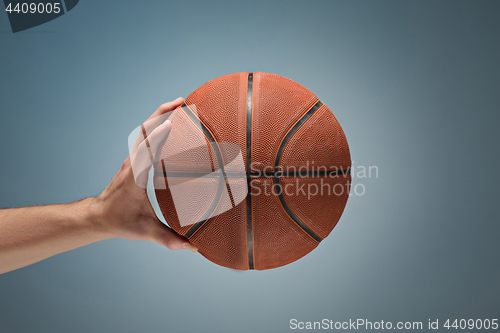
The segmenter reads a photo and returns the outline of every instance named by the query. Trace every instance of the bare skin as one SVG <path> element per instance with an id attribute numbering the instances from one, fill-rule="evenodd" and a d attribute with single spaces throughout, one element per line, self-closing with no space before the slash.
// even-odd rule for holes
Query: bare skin
<path id="1" fill-rule="evenodd" d="M 24 267 L 60 253 L 99 241 L 112 238 L 153 241 L 172 250 L 188 249 L 196 253 L 197 249 L 187 239 L 175 233 L 157 218 L 147 196 L 145 186 L 139 186 L 147 181 L 147 172 L 152 165 L 142 166 L 145 172 L 135 177 L 132 168 L 136 156 L 144 155 L 146 147 L 144 138 L 138 139 L 131 154 L 123 163 L 121 168 L 107 187 L 99 196 L 85 199 L 73 203 L 8 209 L 0 210 L 0 274 Z M 153 124 L 147 136 L 147 149 L 154 149 L 170 131 L 172 125 L 168 120 L 159 124 Z M 156 118 L 174 109 L 183 103 L 183 99 L 179 98 L 171 102 L 163 104 L 145 123 Z"/>

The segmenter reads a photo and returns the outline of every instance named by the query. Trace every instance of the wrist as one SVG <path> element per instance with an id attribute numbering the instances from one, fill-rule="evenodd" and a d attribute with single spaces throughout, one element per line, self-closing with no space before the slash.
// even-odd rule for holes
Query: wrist
<path id="1" fill-rule="evenodd" d="M 110 231 L 106 226 L 106 220 L 104 212 L 98 198 L 91 197 L 79 201 L 74 204 L 78 205 L 78 209 L 80 213 L 83 218 L 82 220 L 84 229 L 96 240 L 102 240 L 106 239 L 113 238 Z"/>

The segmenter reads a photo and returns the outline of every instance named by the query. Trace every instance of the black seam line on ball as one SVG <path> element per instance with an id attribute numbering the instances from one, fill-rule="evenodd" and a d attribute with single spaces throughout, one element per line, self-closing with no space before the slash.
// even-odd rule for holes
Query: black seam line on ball
<path id="1" fill-rule="evenodd" d="M 256 172 L 248 174 L 248 177 L 256 178 L 293 177 L 302 177 L 306 178 L 313 177 L 324 177 L 349 175 L 351 173 L 350 166 L 346 169 L 333 170 L 327 171 L 323 170 L 319 171 L 313 170 L 292 172 L 294 171 L 274 172 Z M 154 176 L 161 177 L 198 178 L 219 178 L 219 169 L 215 172 L 201 172 L 197 173 L 193 172 L 169 172 L 154 170 Z M 247 174 L 244 172 L 226 172 L 226 178 L 247 178 Z"/>
<path id="2" fill-rule="evenodd" d="M 289 140 L 295 133 L 318 109 L 323 103 L 320 101 L 318 101 L 292 128 L 287 134 L 281 144 L 279 148 L 277 156 L 275 162 L 274 170 L 277 170 L 285 147 Z M 295 222 L 301 228 L 314 239 L 318 242 L 322 242 L 322 238 L 319 236 L 302 221 L 294 213 L 287 204 L 281 192 L 282 191 L 278 191 L 279 195 L 278 196 L 281 203 L 286 212 Z M 276 174 L 274 178 L 274 183 L 276 187 L 279 187 L 279 178 Z"/>
<path id="3" fill-rule="evenodd" d="M 200 173 L 192 172 L 171 172 L 161 171 L 155 170 L 154 176 L 161 177 L 165 177 L 172 178 L 170 177 L 187 178 L 217 178 L 221 175 L 220 169 L 215 170 L 217 171 L 211 172 L 198 172 Z M 247 176 L 245 172 L 226 172 L 226 178 L 246 178 Z"/>
<path id="4" fill-rule="evenodd" d="M 223 186 L 219 186 L 224 184 L 228 186 L 224 171 L 224 167 L 221 153 L 218 148 L 217 144 L 214 138 L 208 129 L 194 114 L 184 102 L 181 106 L 188 116 L 192 119 L 195 124 L 200 124 L 202 130 L 206 136 L 212 144 L 213 149 L 216 155 L 219 166 L 223 177 L 218 176 L 220 180 L 216 196 L 210 207 L 201 219 L 201 220 L 193 225 L 183 237 L 189 238 L 208 220 L 215 210 L 219 202 L 222 195 L 223 190 Z M 231 197 L 231 194 L 229 189 L 229 193 Z"/>
<path id="5" fill-rule="evenodd" d="M 342 177 L 351 174 L 350 166 L 346 169 L 332 170 L 328 171 L 324 170 L 319 171 L 315 170 L 302 171 L 264 172 L 256 172 L 248 174 L 248 178 L 272 178 L 277 177 L 282 178 L 291 177 L 289 178 L 301 177 L 305 178 L 322 177 L 330 177 L 335 176 Z M 154 175 L 155 177 L 180 178 L 218 178 L 220 175 L 220 168 L 216 171 L 212 172 L 170 172 L 155 170 Z M 247 178 L 246 172 L 226 172 L 226 178 Z"/>
<path id="6" fill-rule="evenodd" d="M 251 190 L 249 178 L 251 167 L 251 146 L 252 140 L 251 136 L 252 132 L 252 102 L 253 82 L 253 73 L 249 73 L 248 76 L 247 94 L 247 98 L 246 123 L 246 159 L 247 181 L 246 211 L 247 219 L 247 237 L 248 255 L 248 259 L 249 269 L 254 269 L 253 251 L 252 224 L 252 209 Z"/>
<path id="7" fill-rule="evenodd" d="M 298 171 L 290 171 L 264 172 L 266 171 L 250 173 L 250 177 L 259 178 L 259 177 L 266 178 L 270 178 L 279 177 L 277 178 L 286 177 L 301 177 L 305 178 L 320 177 L 342 176 L 347 175 L 351 173 L 350 166 L 346 169 L 332 170 L 329 171 L 325 170 L 316 171 L 318 170 Z"/>

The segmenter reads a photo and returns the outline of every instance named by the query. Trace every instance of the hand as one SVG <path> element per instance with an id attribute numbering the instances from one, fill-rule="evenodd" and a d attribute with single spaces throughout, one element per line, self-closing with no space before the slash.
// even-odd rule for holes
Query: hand
<path id="1" fill-rule="evenodd" d="M 99 228 L 111 238 L 121 238 L 153 241 L 172 250 L 187 249 L 196 252 L 197 248 L 190 244 L 187 239 L 177 234 L 164 224 L 157 218 L 148 198 L 146 189 L 148 173 L 152 165 L 153 154 L 160 143 L 167 137 L 172 125 L 170 120 L 162 121 L 166 118 L 161 116 L 183 104 L 183 97 L 161 105 L 148 119 L 143 125 L 129 157 L 125 160 L 121 168 L 109 185 L 98 197 L 93 199 L 92 205 L 96 214 Z"/>

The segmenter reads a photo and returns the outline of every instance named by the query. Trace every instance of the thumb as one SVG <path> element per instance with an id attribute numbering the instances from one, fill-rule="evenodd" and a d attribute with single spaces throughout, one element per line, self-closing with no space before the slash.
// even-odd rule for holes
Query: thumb
<path id="1" fill-rule="evenodd" d="M 197 253 L 198 249 L 190 243 L 189 240 L 173 231 L 173 230 L 161 222 L 160 220 L 156 219 L 156 223 L 150 229 L 150 240 L 155 242 L 172 250 L 178 250 L 185 249 L 190 250 Z"/>

